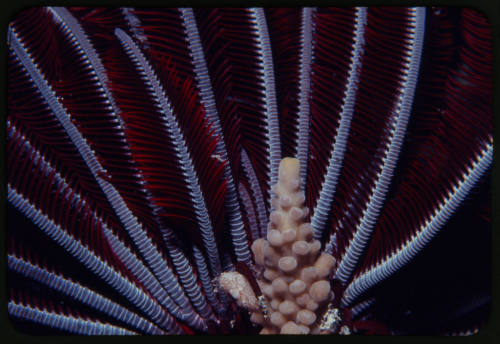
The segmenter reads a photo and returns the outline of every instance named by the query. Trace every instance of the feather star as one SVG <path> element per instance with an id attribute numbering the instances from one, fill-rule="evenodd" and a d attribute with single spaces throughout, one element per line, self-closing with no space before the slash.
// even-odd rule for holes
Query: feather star
<path id="1" fill-rule="evenodd" d="M 37 7 L 24 10 L 13 17 L 8 30 L 8 112 L 6 116 L 8 204 L 8 314 L 17 330 L 31 334 L 199 334 L 203 333 L 472 334 L 485 323 L 490 302 L 490 169 L 493 157 L 492 92 L 492 35 L 486 16 L 472 9 L 427 7 L 289 8 L 133 8 Z"/>

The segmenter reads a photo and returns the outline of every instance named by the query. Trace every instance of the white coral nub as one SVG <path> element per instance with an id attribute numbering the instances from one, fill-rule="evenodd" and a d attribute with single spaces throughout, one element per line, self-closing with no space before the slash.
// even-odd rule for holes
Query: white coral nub
<path id="1" fill-rule="evenodd" d="M 218 281 L 223 290 L 227 292 L 236 300 L 239 305 L 249 310 L 255 311 L 259 309 L 258 301 L 252 288 L 250 284 L 246 278 L 242 275 L 236 272 L 223 272 L 219 277 Z"/>
<path id="2" fill-rule="evenodd" d="M 304 206 L 304 193 L 300 190 L 299 161 L 294 158 L 285 158 L 280 162 L 278 183 L 273 187 L 274 196 L 272 202 L 274 210 L 270 215 L 270 222 L 268 226 L 267 239 L 261 238 L 253 242 L 252 249 L 256 263 L 264 269 L 263 278 L 257 281 L 269 308 L 265 317 L 262 313 L 262 309 L 256 306 L 258 303 L 248 281 L 241 275 L 235 272 L 223 273 L 219 279 L 221 286 L 235 298 L 238 304 L 248 309 L 251 313 L 251 320 L 264 326 L 260 334 L 297 334 L 320 333 L 320 323 L 333 297 L 329 281 L 329 277 L 335 265 L 335 258 L 328 254 L 319 252 L 321 246 L 319 240 L 313 240 L 312 226 L 304 220 L 308 213 L 308 208 Z"/>

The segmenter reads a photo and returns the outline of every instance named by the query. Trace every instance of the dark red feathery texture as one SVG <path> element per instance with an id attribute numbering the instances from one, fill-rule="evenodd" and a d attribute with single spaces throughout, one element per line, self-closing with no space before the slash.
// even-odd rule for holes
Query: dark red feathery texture
<path id="1" fill-rule="evenodd" d="M 264 194 L 268 188 L 267 183 L 268 170 L 266 162 L 265 124 L 267 120 L 265 116 L 265 104 L 261 93 L 264 88 L 260 83 L 261 71 L 256 41 L 258 36 L 256 29 L 251 21 L 250 11 L 246 9 L 234 9 L 224 8 L 207 11 L 195 10 L 201 37 L 207 58 L 217 104 L 217 108 L 222 117 L 224 133 L 228 147 L 228 153 L 236 153 L 230 157 L 239 162 L 239 145 L 246 150 L 252 163 Z M 238 131 L 238 137 L 231 139 L 232 131 Z M 239 166 L 233 165 L 236 169 L 234 173 L 238 176 Z M 228 126 L 232 122 L 236 127 Z"/>
<path id="2" fill-rule="evenodd" d="M 186 36 L 183 27 L 180 9 L 164 9 L 152 11 L 134 11 L 141 23 L 141 28 L 145 38 L 143 44 L 149 46 L 145 50 L 168 96 L 179 124 L 181 128 L 199 178 L 211 219 L 217 234 L 221 232 L 224 222 L 224 201 L 226 189 L 222 174 L 227 161 L 220 161 L 215 151 L 217 141 L 221 139 L 215 136 L 214 132 L 205 114 L 205 110 L 198 94 L 197 87 Z"/>
<path id="3" fill-rule="evenodd" d="M 176 228 L 184 222 L 184 226 L 190 233 L 194 233 L 196 226 L 194 215 L 188 195 L 189 191 L 185 182 L 178 183 L 183 179 L 181 167 L 176 164 L 175 150 L 172 143 L 168 136 L 167 128 L 150 94 L 146 90 L 139 74 L 125 73 L 129 69 L 133 70 L 134 66 L 131 62 L 118 57 L 122 48 L 117 43 L 112 51 L 107 52 L 109 60 L 105 62 L 113 81 L 110 85 L 118 104 L 122 110 L 122 117 L 126 124 L 127 137 L 133 153 L 134 158 L 143 174 L 145 185 L 151 195 L 150 202 L 162 211 L 154 215 L 167 222 L 163 224 Z"/>
<path id="4" fill-rule="evenodd" d="M 83 321 L 100 322 L 113 320 L 104 314 L 95 311 L 88 307 L 77 304 L 69 298 L 62 297 L 57 293 L 50 289 L 42 285 L 39 285 L 41 293 L 39 294 L 35 294 L 28 288 L 9 289 L 9 295 L 11 300 L 21 305 L 36 308 L 45 312 L 82 320 Z M 59 330 L 51 330 L 53 331 L 46 334 L 53 334 L 64 335 L 66 332 Z M 38 325 L 32 323 L 26 322 L 28 327 L 36 329 Z M 41 328 L 36 330 L 41 334 L 45 334 L 46 329 Z"/>
<path id="5" fill-rule="evenodd" d="M 333 202 L 332 215 L 332 229 L 337 231 L 337 240 L 338 254 L 342 255 L 362 216 L 363 211 L 382 165 L 382 160 L 385 155 L 385 146 L 388 141 L 391 127 L 393 123 L 392 119 L 396 109 L 397 98 L 401 92 L 403 77 L 406 72 L 404 64 L 404 60 L 409 54 L 406 42 L 409 36 L 410 17 L 407 9 L 394 7 L 388 8 L 374 7 L 368 9 L 364 51 L 361 61 L 362 65 L 359 76 L 358 88 L 352 121 L 342 168 Z"/>
<path id="6" fill-rule="evenodd" d="M 221 138 L 215 136 L 214 130 L 206 117 L 202 101 L 199 97 L 189 49 L 180 9 L 157 9 L 155 10 L 137 10 L 131 11 L 140 22 L 142 46 L 154 69 L 158 74 L 159 79 L 171 103 L 175 115 L 183 132 L 184 138 L 194 163 L 195 171 L 197 171 L 201 186 L 215 231 L 219 238 L 224 224 L 224 201 L 226 189 L 223 173 L 224 167 L 228 162 L 221 159 L 216 153 L 216 144 Z"/>
<path id="7" fill-rule="evenodd" d="M 54 170 L 50 171 L 43 166 L 43 160 L 37 156 L 34 149 L 25 146 L 21 134 L 16 132 L 8 139 L 8 145 L 11 149 L 15 146 L 21 148 L 8 151 L 16 154 L 15 159 L 10 158 L 8 179 L 11 184 L 18 174 L 24 177 L 17 182 L 19 187 L 15 190 L 26 197 L 30 203 L 36 204 L 40 211 L 69 234 L 73 238 L 89 249 L 94 254 L 131 280 L 140 284 L 116 256 L 104 235 L 102 225 L 111 226 L 103 221 L 99 213 L 90 207 L 91 202 L 84 196 L 79 198 L 76 193 L 63 185 L 56 176 Z M 31 171 L 36 174 L 38 178 L 33 178 L 30 173 L 19 174 L 19 171 Z"/>
<path id="8" fill-rule="evenodd" d="M 102 192 L 94 182 L 94 179 L 74 145 L 46 104 L 42 96 L 31 81 L 25 70 L 19 66 L 19 62 L 14 58 L 10 58 L 8 69 L 9 83 L 10 87 L 8 96 L 9 102 L 9 111 L 7 119 L 13 125 L 30 141 L 32 145 L 44 153 L 48 160 L 69 179 L 74 181 L 76 189 L 89 196 L 96 205 L 101 209 L 109 210 L 110 208 Z M 22 12 L 17 18 L 15 22 L 20 28 L 18 34 L 25 39 L 25 44 L 30 47 L 30 51 L 34 60 L 38 63 L 40 69 L 47 74 L 48 79 L 61 78 L 62 58 L 58 53 L 48 59 L 45 51 L 58 51 L 59 47 L 55 46 L 56 39 L 43 39 L 38 36 L 43 32 L 37 29 L 38 25 L 43 25 L 46 29 L 47 36 L 57 37 L 55 27 L 46 13 L 37 9 Z M 23 173 L 16 173 L 15 178 L 23 178 Z M 9 152 L 14 159 L 16 158 L 15 153 Z M 39 43 L 31 45 L 31 41 Z M 32 21 L 33 13 L 36 19 Z"/>
<path id="9" fill-rule="evenodd" d="M 86 28 L 85 32 L 95 34 L 103 38 L 110 38 L 116 27 L 124 29 L 127 28 L 127 22 L 124 21 L 122 9 L 118 8 L 109 7 L 68 7 L 67 9 L 79 20 L 79 24 Z M 94 44 L 93 40 L 91 44 Z M 91 29 L 93 30 L 86 30 Z"/>
<path id="10" fill-rule="evenodd" d="M 224 168 L 227 161 L 220 161 L 221 157 L 216 154 L 216 147 L 218 138 L 215 138 L 214 130 L 206 118 L 204 108 L 198 103 L 196 98 L 197 92 L 195 87 L 189 79 L 185 81 L 177 75 L 175 65 L 166 65 L 165 68 L 169 74 L 163 83 L 169 85 L 166 80 L 170 80 L 171 87 L 168 91 L 169 96 L 174 100 L 173 103 L 177 113 L 183 115 L 178 117 L 181 126 L 184 130 L 186 142 L 191 154 L 194 158 L 194 165 L 199 177 L 205 200 L 216 234 L 220 233 L 224 224 L 224 202 L 226 190 L 226 182 L 223 176 Z"/>
<path id="11" fill-rule="evenodd" d="M 129 301 L 99 279 L 95 279 L 91 273 L 80 265 L 71 257 L 61 260 L 61 248 L 42 235 L 35 233 L 35 235 L 27 240 L 23 237 L 9 236 L 9 247 L 8 254 L 22 259 L 70 281 L 92 290 L 98 290 L 99 294 L 105 297 L 117 300 L 131 309 L 136 309 Z M 49 312 L 56 312 L 60 314 L 79 314 L 90 320 L 107 321 L 114 321 L 106 314 L 81 303 L 69 296 L 48 287 L 44 284 L 31 280 L 27 283 L 21 283 L 22 275 L 16 272 L 9 271 L 8 278 L 12 285 L 19 286 L 15 289 L 11 287 L 11 291 L 16 296 L 12 299 L 20 301 L 22 304 L 42 307 Z M 51 250 L 41 255 L 37 248 L 39 244 Z M 117 257 L 102 257 L 109 262 Z M 36 304 L 27 303 L 31 297 Z M 20 231 L 26 231 L 22 227 Z"/>
<path id="12" fill-rule="evenodd" d="M 46 26 L 53 37 L 61 46 L 56 48 L 51 46 L 40 46 L 32 50 L 32 56 L 36 61 L 40 61 L 38 65 L 46 80 L 52 85 L 52 89 L 58 94 L 58 100 L 61 104 L 71 115 L 72 122 L 80 131 L 90 146 L 95 152 L 96 156 L 101 164 L 108 172 L 98 176 L 111 182 L 123 197 L 126 203 L 142 221 L 149 219 L 147 214 L 151 212 L 145 195 L 142 188 L 135 164 L 131 159 L 129 148 L 126 144 L 122 129 L 117 122 L 117 114 L 113 114 L 109 104 L 105 102 L 105 98 L 90 69 L 77 49 L 68 43 L 69 38 L 63 34 L 62 28 L 58 28 L 52 19 L 52 15 L 46 9 L 37 9 L 38 18 L 46 18 Z M 80 189 L 77 184 L 85 183 L 81 189 L 91 189 L 92 193 L 87 195 L 91 206 L 96 203 L 99 210 L 103 212 L 106 221 L 112 221 L 114 229 L 121 227 L 119 221 L 102 192 L 97 186 L 94 177 L 90 175 L 86 166 L 73 144 L 68 138 L 66 143 L 52 143 L 49 148 L 62 153 L 57 153 L 69 165 L 63 170 L 70 171 L 75 170 L 77 174 L 85 174 L 85 178 L 75 178 L 76 188 Z M 35 145 L 37 138 L 49 134 L 46 140 L 53 140 L 58 137 L 65 137 L 66 135 L 54 115 L 49 112 L 46 116 L 36 120 L 31 130 L 39 134 L 33 138 Z M 54 123 L 53 127 L 58 128 L 58 134 L 47 132 L 41 122 Z M 34 35 L 21 29 L 21 36 L 31 40 L 36 39 Z M 59 52 L 53 59 L 46 59 L 46 50 Z M 18 89 L 14 89 L 10 94 L 15 98 Z M 122 229 L 120 236 L 127 236 Z M 28 23 L 24 24 L 22 28 L 30 27 Z M 15 115 L 15 111 L 10 111 L 9 115 Z M 24 16 L 20 16 L 18 20 L 23 20 Z M 23 124 L 30 123 L 24 120 Z M 72 152 L 70 156 L 66 152 Z M 25 20 L 29 20 L 29 15 Z"/>
<path id="13" fill-rule="evenodd" d="M 187 185 L 177 182 L 183 180 L 181 167 L 177 161 L 172 143 L 168 149 L 164 147 L 166 142 L 171 142 L 167 135 L 166 124 L 154 102 L 153 95 L 146 88 L 139 74 L 126 73 L 130 69 L 135 69 L 132 63 L 122 58 L 123 50 L 113 33 L 115 28 L 103 25 L 99 28 L 105 33 L 92 38 L 103 57 L 104 64 L 110 71 L 110 86 L 120 108 L 123 112 L 122 117 L 125 123 L 125 131 L 140 171 L 144 173 L 145 187 L 152 197 L 153 206 L 161 208 L 161 212 L 153 215 L 162 219 L 164 225 L 170 226 L 183 236 L 183 228 L 189 231 L 191 239 L 200 243 L 194 212 Z M 216 233 L 221 231 L 224 219 L 223 202 L 225 195 L 225 184 L 222 178 L 223 166 L 214 155 L 215 144 L 217 139 L 208 124 L 194 84 L 194 78 L 184 35 L 180 21 L 180 11 L 176 9 L 137 11 L 132 12 L 141 22 L 143 52 L 156 73 L 168 97 L 175 117 L 178 121 L 199 178 L 201 186 Z M 91 27 L 96 21 L 91 21 L 92 15 L 87 13 L 82 19 L 89 32 L 99 32 Z M 148 223 L 151 227 L 159 229 L 157 224 Z M 169 35 L 161 34 L 169 31 Z M 209 142 L 203 145 L 199 142 Z"/>
<path id="14" fill-rule="evenodd" d="M 197 20 L 199 33 L 203 48 L 204 54 L 209 72 L 209 75 L 214 91 L 216 106 L 224 135 L 225 147 L 229 158 L 229 163 L 232 171 L 234 180 L 238 180 L 240 175 L 240 153 L 242 148 L 241 143 L 241 117 L 238 112 L 238 107 L 235 100 L 229 94 L 232 88 L 232 82 L 230 78 L 232 68 L 228 62 L 228 58 L 224 52 L 229 43 L 220 39 L 220 37 L 224 31 L 223 27 L 219 25 L 221 15 L 219 10 L 215 9 L 205 11 L 193 10 Z"/>
<path id="15" fill-rule="evenodd" d="M 353 321 L 352 325 L 356 332 L 365 335 L 389 335 L 391 334 L 389 330 L 383 323 L 373 320 L 362 320 L 358 321 Z"/>
<path id="16" fill-rule="evenodd" d="M 156 216 L 154 206 L 151 201 L 152 196 L 149 190 L 140 184 L 143 176 L 140 164 L 136 159 L 133 152 L 135 142 L 131 142 L 128 135 L 129 125 L 126 120 L 128 111 L 134 111 L 122 105 L 122 101 L 133 106 L 132 98 L 140 102 L 141 94 L 134 94 L 135 90 L 128 88 L 126 82 L 134 84 L 140 79 L 130 81 L 119 79 L 127 75 L 125 67 L 121 71 L 117 70 L 123 61 L 123 51 L 114 34 L 115 27 L 127 31 L 127 26 L 120 9 L 114 9 L 98 8 L 94 9 L 82 8 L 70 8 L 70 12 L 77 18 L 102 61 L 105 68 L 109 68 L 111 73 L 107 73 L 108 81 L 106 85 L 110 90 L 120 112 L 119 114 L 126 128 L 120 128 L 122 136 L 127 140 L 127 156 L 116 156 L 117 166 L 121 167 L 120 161 L 132 160 L 134 165 L 129 170 L 129 175 L 125 178 L 111 182 L 116 187 L 122 186 L 117 182 L 123 182 L 123 186 L 129 188 L 133 187 L 132 192 L 125 193 L 124 198 L 128 206 L 146 227 L 147 233 L 154 238 L 154 242 L 160 244 L 162 240 L 158 220 Z M 126 67 L 134 68 L 130 62 Z M 118 96 L 124 94 L 122 98 Z M 131 185 L 126 186 L 127 182 Z"/>
<path id="17" fill-rule="evenodd" d="M 256 201 L 252 194 L 251 187 L 246 179 L 241 179 L 239 182 L 238 189 L 243 188 L 249 197 L 249 203 L 247 204 L 244 202 L 243 197 L 240 196 L 242 199 L 241 203 L 242 207 L 242 214 L 244 226 L 247 233 L 250 233 L 251 230 L 250 225 L 250 216 L 255 217 L 252 219 L 258 226 L 259 224 L 257 216 L 257 208 Z M 253 239 L 251 235 L 249 235 L 249 239 Z M 255 228 L 256 231 L 261 228 Z M 241 194 L 241 192 L 238 193 Z"/>
<path id="18" fill-rule="evenodd" d="M 79 58 L 79 52 L 73 49 L 64 55 L 63 71 L 64 79 L 53 81 L 54 89 L 58 94 L 63 105 L 71 114 L 73 121 L 96 154 L 100 162 L 107 172 L 101 176 L 112 184 L 122 196 L 129 207 L 137 217 L 145 221 L 148 226 L 153 226 L 153 222 L 150 217 L 151 210 L 147 200 L 147 195 L 141 185 L 140 174 L 130 152 L 130 148 L 127 144 L 124 130 L 118 121 L 120 115 L 118 108 L 112 109 L 101 89 L 94 80 L 94 75 L 90 73 L 91 67 L 87 66 L 85 60 Z"/>
<path id="19" fill-rule="evenodd" d="M 275 74 L 276 96 L 278 104 L 282 157 L 291 157 L 296 156 L 296 151 L 295 142 L 297 135 L 297 115 L 299 111 L 299 98 L 298 100 L 299 88 L 300 58 L 301 48 L 301 32 L 302 12 L 302 8 L 269 8 L 265 9 L 267 19 L 269 35 L 274 38 L 271 41 Z"/>
<path id="20" fill-rule="evenodd" d="M 185 79 L 194 80 L 194 74 L 187 40 L 187 36 L 184 31 L 183 20 L 181 16 L 181 10 L 176 8 L 169 9 L 136 9 L 130 12 L 135 15 L 140 22 L 140 26 L 142 37 L 142 45 L 146 53 L 154 64 L 158 67 L 160 74 L 165 65 L 166 61 L 171 60 L 176 67 L 175 71 L 181 79 Z M 169 81 L 164 78 L 162 80 Z"/>
<path id="21" fill-rule="evenodd" d="M 429 44 L 424 52 L 422 70 L 420 77 L 420 87 L 416 95 L 412 124 L 408 134 L 405 154 L 402 158 L 399 170 L 400 180 L 394 180 L 392 196 L 387 201 L 385 210 L 382 214 L 373 236 L 361 271 L 377 263 L 396 249 L 420 228 L 438 205 L 438 201 L 444 198 L 479 153 L 485 142 L 476 138 L 488 138 L 492 130 L 492 108 L 485 104 L 491 104 L 492 94 L 492 55 L 483 53 L 491 50 L 491 32 L 485 17 L 475 11 L 467 10 L 461 12 L 444 10 L 433 14 L 428 23 L 428 34 Z M 449 20 L 459 15 L 461 26 L 452 26 Z"/>
<path id="22" fill-rule="evenodd" d="M 318 8 L 314 15 L 314 27 L 313 36 L 314 44 L 311 83 L 310 108 L 311 114 L 307 181 L 305 188 L 307 205 L 313 210 L 319 195 L 331 154 L 335 136 L 338 126 L 348 80 L 349 64 L 353 50 L 355 25 L 353 16 L 356 9 L 348 8 Z"/>
<path id="23" fill-rule="evenodd" d="M 215 136 L 214 130 L 206 117 L 204 108 L 198 93 L 186 37 L 182 24 L 181 13 L 179 9 L 170 9 L 166 10 L 146 11 L 134 11 L 142 24 L 141 28 L 149 48 L 146 51 L 171 103 L 175 115 L 183 132 L 184 139 L 193 161 L 195 170 L 198 174 L 206 205 L 211 216 L 211 220 L 217 235 L 221 232 L 224 225 L 224 201 L 226 189 L 223 177 L 223 172 L 226 161 L 220 161 L 215 151 L 217 141 L 221 139 Z"/>

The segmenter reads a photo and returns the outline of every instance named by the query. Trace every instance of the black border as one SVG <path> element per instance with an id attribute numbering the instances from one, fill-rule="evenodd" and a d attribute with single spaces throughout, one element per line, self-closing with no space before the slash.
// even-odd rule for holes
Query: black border
<path id="1" fill-rule="evenodd" d="M 7 31 L 10 20 L 23 9 L 34 6 L 63 6 L 72 5 L 95 6 L 182 7 L 212 7 L 235 6 L 245 7 L 254 6 L 281 7 L 312 6 L 375 6 L 379 5 L 468 7 L 476 9 L 484 13 L 490 22 L 493 42 L 494 86 L 494 130 L 493 135 L 496 143 L 500 129 L 500 112 L 499 107 L 500 85 L 500 0 L 425 0 L 419 1 L 385 0 L 361 1 L 351 0 L 323 1 L 285 0 L 258 1 L 188 0 L 181 1 L 177 0 L 145 0 L 141 1 L 131 0 L 84 1 L 76 0 L 48 1 L 32 0 L 6 0 L 1 2 L 0 13 L 0 63 L 2 67 L 1 99 L 2 117 L 7 113 L 7 90 L 8 86 L 6 78 L 7 54 Z M 500 343 L 500 305 L 499 301 L 500 283 L 500 234 L 496 229 L 500 227 L 500 206 L 499 202 L 500 186 L 500 169 L 496 163 L 499 159 L 499 152 L 494 148 L 494 161 L 492 171 L 492 290 L 491 314 L 487 323 L 477 334 L 471 336 L 457 337 L 423 336 L 297 336 L 253 336 L 249 340 L 275 341 L 287 343 L 312 340 L 320 342 L 351 343 L 358 342 L 365 343 L 382 342 L 386 344 L 403 343 Z M 229 343 L 234 340 L 246 340 L 248 336 L 141 336 L 137 337 L 105 336 L 80 336 L 76 335 L 58 336 L 33 336 L 20 333 L 11 324 L 7 313 L 6 250 L 6 235 L 7 221 L 6 216 L 7 200 L 5 149 L 5 120 L 0 120 L 0 170 L 1 174 L 0 211 L 4 232 L 0 245 L 0 265 L 2 269 L 0 288 L 0 321 L 1 327 L 0 338 L 8 343 L 87 343 L 96 341 L 100 343 L 159 343 L 198 340 L 215 340 Z"/>

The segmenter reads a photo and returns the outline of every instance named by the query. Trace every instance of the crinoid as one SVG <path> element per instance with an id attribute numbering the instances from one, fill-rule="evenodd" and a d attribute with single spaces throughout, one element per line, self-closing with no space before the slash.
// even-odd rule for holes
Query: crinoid
<path id="1" fill-rule="evenodd" d="M 482 14 L 471 9 L 382 7 L 370 8 L 278 8 L 164 9 L 39 7 L 18 13 L 9 25 L 7 145 L 8 217 L 8 313 L 17 330 L 32 334 L 359 333 L 473 333 L 485 320 L 489 305 L 490 167 L 492 160 L 492 44 L 489 24 Z"/>

